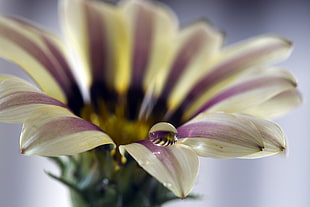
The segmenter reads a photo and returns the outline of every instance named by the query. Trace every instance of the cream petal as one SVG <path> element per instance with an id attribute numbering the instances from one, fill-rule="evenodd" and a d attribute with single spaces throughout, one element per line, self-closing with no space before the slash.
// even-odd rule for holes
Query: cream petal
<path id="1" fill-rule="evenodd" d="M 73 100 L 77 106 L 77 101 L 82 102 L 82 98 L 73 74 L 64 54 L 64 50 L 60 41 L 60 40 L 48 32 L 41 30 L 35 26 L 22 20 L 6 17 L 0 17 L 0 47 L 6 50 L 0 50 L 0 56 L 17 64 L 27 72 L 44 92 L 50 96 L 64 103 L 71 104 L 67 102 Z"/>
<path id="2" fill-rule="evenodd" d="M 244 79 L 240 78 L 240 80 L 235 84 L 233 84 L 215 96 L 203 105 L 196 113 L 197 114 L 203 111 L 212 112 L 220 111 L 229 113 L 242 112 L 247 109 L 258 105 L 265 102 L 275 96 L 287 90 L 293 89 L 297 86 L 295 80 L 292 75 L 288 72 L 284 70 L 278 69 L 270 69 L 264 73 L 248 78 Z M 189 110 L 186 115 L 188 116 L 191 110 Z"/>
<path id="3" fill-rule="evenodd" d="M 252 107 L 243 110 L 244 113 L 249 114 L 253 116 L 270 119 L 276 118 L 290 111 L 296 107 L 301 104 L 302 100 L 301 94 L 298 90 L 294 88 L 294 89 L 287 90 L 272 97 L 266 101 Z"/>
<path id="4" fill-rule="evenodd" d="M 285 136 L 280 126 L 275 123 L 271 121 L 266 120 L 247 115 L 239 115 L 247 119 L 253 123 L 260 133 L 263 138 L 264 144 L 264 150 L 261 151 L 257 153 L 251 154 L 240 158 L 246 158 L 250 159 L 255 158 L 259 158 L 269 156 L 283 152 L 285 152 L 286 147 L 286 143 Z"/>
<path id="5" fill-rule="evenodd" d="M 164 86 L 164 82 L 167 76 L 168 69 L 173 53 L 175 46 L 175 40 L 177 36 L 178 28 L 177 18 L 171 10 L 158 2 L 135 0 L 130 0 L 128 1 L 121 1 L 122 12 L 127 23 L 129 34 L 131 48 L 130 49 L 130 55 L 131 61 L 130 65 L 131 69 L 130 86 L 127 97 L 128 101 L 127 102 L 132 104 L 130 108 L 135 109 L 130 112 L 132 117 L 135 116 L 147 118 Z M 143 102 L 140 108 L 139 102 Z"/>
<path id="6" fill-rule="evenodd" d="M 62 12 L 62 22 L 65 35 L 68 42 L 68 46 L 74 54 L 73 58 L 77 65 L 86 87 L 92 84 L 104 84 L 109 88 L 115 89 L 122 94 L 128 87 L 130 77 L 130 61 L 129 57 L 130 45 L 128 30 L 126 23 L 126 19 L 120 8 L 107 3 L 78 0 L 72 1 L 66 0 L 61 4 Z"/>
<path id="7" fill-rule="evenodd" d="M 170 9 L 159 3 L 155 2 L 137 0 L 121 1 L 121 7 L 127 22 L 131 44 L 131 68 L 133 69 L 131 79 L 131 87 L 143 87 L 146 91 L 151 82 L 156 82 L 156 89 L 154 93 L 158 95 L 159 90 L 162 86 L 162 77 L 168 64 L 171 56 L 174 42 L 173 41 L 177 33 L 177 21 L 175 15 Z M 161 77 L 157 79 L 159 73 Z"/>
<path id="8" fill-rule="evenodd" d="M 19 78 L 10 76 L 0 76 L 0 89 L 1 87 L 0 96 L 0 120 L 6 122 L 23 122 L 27 117 L 31 116 L 32 110 L 42 105 L 53 105 L 57 107 L 67 108 L 68 107 L 61 102 L 46 95 L 42 93 L 36 88 L 29 83 Z"/>
<path id="9" fill-rule="evenodd" d="M 195 86 L 191 88 L 181 105 L 181 110 L 188 110 L 190 105 L 201 105 L 209 100 L 225 88 L 230 85 L 244 73 L 260 65 L 268 64 L 271 62 L 280 60 L 288 56 L 291 50 L 291 43 L 283 38 L 272 36 L 261 36 L 243 42 L 227 48 L 223 49 L 220 54 L 216 56 L 214 61 L 209 65 L 205 66 L 211 68 L 206 71 L 209 71 L 196 82 Z"/>
<path id="10" fill-rule="evenodd" d="M 79 74 L 78 78 L 80 78 L 83 87 L 89 87 L 91 80 L 91 75 L 89 59 L 88 55 L 90 50 L 88 46 L 87 27 L 85 17 L 81 0 L 73 0 L 75 1 L 68 0 L 60 1 L 60 10 L 62 27 L 65 37 L 65 42 L 67 42 L 67 46 L 68 54 L 71 54 L 70 58 L 71 58 L 73 64 L 76 71 L 75 72 Z"/>
<path id="11" fill-rule="evenodd" d="M 142 140 L 141 142 L 120 146 L 120 151 L 124 154 L 125 150 L 137 161 L 140 166 L 162 183 L 177 196 L 182 198 L 186 197 L 192 188 L 195 182 L 197 176 L 199 165 L 199 160 L 195 152 L 191 148 L 186 146 L 182 144 L 176 144 L 172 146 L 164 147 L 159 146 L 155 145 L 149 140 Z"/>
<path id="12" fill-rule="evenodd" d="M 224 159 L 236 158 L 259 152 L 265 148 L 263 138 L 260 132 L 252 122 L 245 118 L 237 114 L 217 113 L 203 113 L 193 119 L 177 129 L 179 138 L 178 142 L 189 146 L 196 151 L 196 153 L 200 156 Z"/>
<path id="13" fill-rule="evenodd" d="M 188 26 L 181 30 L 176 44 L 177 46 L 175 54 L 165 86 L 164 91 L 163 90 L 164 96 L 168 96 L 168 106 L 169 110 L 174 110 L 183 100 L 188 92 L 199 79 L 212 68 L 207 66 L 213 64 L 215 58 L 219 53 L 223 40 L 223 35 L 212 26 L 205 21 L 200 21 Z"/>
<path id="14" fill-rule="evenodd" d="M 21 152 L 28 155 L 55 156 L 70 155 L 86 151 L 101 145 L 110 144 L 114 144 L 111 138 L 96 126 L 76 116 L 66 109 L 53 106 L 41 106 L 33 110 L 30 117 L 24 123 L 20 140 Z"/>
<path id="15" fill-rule="evenodd" d="M 201 114 L 196 117 L 184 125 L 178 128 L 179 139 L 179 143 L 187 145 L 191 147 L 201 156 L 226 159 L 229 158 L 244 158 L 249 159 L 265 157 L 283 152 L 286 148 L 285 137 L 280 127 L 275 123 L 270 121 L 257 118 L 252 116 L 241 114 L 211 113 L 207 114 Z M 258 141 L 259 142 L 258 146 L 259 150 L 249 147 Z M 214 141 L 210 143 L 209 139 L 219 140 L 221 142 Z M 217 127 L 220 124 L 226 126 L 226 128 Z M 213 126 L 216 122 L 218 125 Z"/>

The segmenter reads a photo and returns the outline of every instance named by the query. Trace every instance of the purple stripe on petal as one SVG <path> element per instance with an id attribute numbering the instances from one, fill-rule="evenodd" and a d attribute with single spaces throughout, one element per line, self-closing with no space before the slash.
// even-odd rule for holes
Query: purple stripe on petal
<path id="1" fill-rule="evenodd" d="M 33 92 L 16 92 L 3 98 L 2 99 L 0 105 L 0 111 L 15 107 L 27 105 L 36 104 L 42 104 L 59 106 L 65 108 L 67 108 L 67 106 L 59 101 L 48 96 L 44 94 Z"/>
<path id="2" fill-rule="evenodd" d="M 185 125 L 182 126 L 177 129 L 178 133 L 178 138 L 180 139 L 184 138 L 197 137 L 207 137 L 214 138 L 214 131 L 211 129 L 217 128 L 217 129 L 221 128 L 223 131 L 228 129 L 229 127 L 222 124 L 207 122 L 199 122 L 197 123 Z M 219 139 L 221 138 L 220 136 Z"/>
<path id="3" fill-rule="evenodd" d="M 131 84 L 135 87 L 141 87 L 142 82 L 144 74 L 148 64 L 151 53 L 151 49 L 153 34 L 154 26 L 153 11 L 146 6 L 142 4 L 137 4 L 136 11 L 134 18 L 134 29 L 133 50 L 132 73 L 132 77 Z"/>
<path id="4" fill-rule="evenodd" d="M 44 136 L 44 131 L 53 131 L 57 130 L 57 132 L 53 132 L 59 136 L 64 136 L 69 134 L 81 132 L 86 131 L 102 131 L 100 128 L 93 124 L 89 122 L 79 118 L 73 117 L 64 117 L 50 122 L 41 128 L 40 131 L 42 131 L 42 135 Z"/>
<path id="5" fill-rule="evenodd" d="M 90 61 L 92 73 L 93 78 L 95 82 L 102 82 L 104 79 L 105 73 L 107 69 L 108 71 L 107 58 L 107 45 L 106 41 L 107 39 L 105 31 L 104 22 L 101 15 L 98 12 L 94 7 L 93 9 L 91 5 L 86 2 L 85 3 L 85 8 L 86 22 L 88 34 L 88 40 L 90 57 Z"/>
<path id="6" fill-rule="evenodd" d="M 193 116 L 195 116 L 201 112 L 202 112 L 222 101 L 231 97 L 257 89 L 270 87 L 287 83 L 289 83 L 289 82 L 293 85 L 295 85 L 295 83 L 290 81 L 286 79 L 274 77 L 263 77 L 265 78 L 260 78 L 255 80 L 251 80 L 239 84 L 227 89 L 210 100 L 197 111 Z"/>
<path id="7" fill-rule="evenodd" d="M 72 73 L 70 66 L 69 66 L 67 61 L 61 51 L 56 47 L 54 43 L 52 43 L 50 39 L 43 35 L 41 35 L 41 37 L 47 47 L 52 55 L 56 58 L 53 59 L 53 61 L 57 61 L 58 65 L 60 66 L 61 70 L 57 70 L 59 71 L 59 75 L 57 77 L 62 86 L 65 86 L 64 89 L 67 90 L 71 88 L 73 83 L 76 84 L 75 81 L 75 79 Z M 70 91 L 65 91 L 67 95 L 68 93 L 69 95 Z"/>
<path id="8" fill-rule="evenodd" d="M 169 170 L 170 168 L 172 169 L 172 165 L 174 165 L 178 163 L 178 162 L 173 155 L 168 149 L 168 147 L 159 146 L 154 144 L 149 140 L 141 140 L 137 142 L 143 145 L 151 151 L 161 162 L 165 164 L 165 165 Z M 172 145 L 171 147 L 173 147 Z M 174 170 L 170 170 L 172 171 Z"/>
<path id="9" fill-rule="evenodd" d="M 62 87 L 66 94 L 70 93 L 71 84 L 76 84 L 73 75 L 69 66 L 65 59 L 64 55 L 55 44 L 46 34 L 46 32 L 22 20 L 15 18 L 11 19 L 17 22 L 23 27 L 26 29 L 30 30 L 36 34 L 38 34 L 41 39 L 49 51 L 50 53 L 43 53 L 46 64 L 44 64 L 47 68 L 49 71 L 59 83 Z M 39 47 L 36 49 L 41 50 Z M 45 51 L 41 51 L 39 52 L 43 52 Z M 49 65 L 51 67 L 47 67 Z"/>
<path id="10" fill-rule="evenodd" d="M 74 117 L 62 117 L 55 120 L 49 122 L 41 126 L 35 133 L 35 135 L 36 139 L 31 142 L 27 142 L 27 144 L 23 147 L 22 152 L 24 152 L 28 149 L 32 147 L 32 144 L 35 144 L 39 140 L 44 143 L 44 140 L 49 139 L 63 137 L 87 131 L 102 131 L 100 128 L 82 119 Z M 76 143 L 77 145 L 80 143 Z"/>
<path id="11" fill-rule="evenodd" d="M 10 28 L 2 24 L 0 25 L 0 29 L 3 34 L 11 41 L 23 49 L 36 60 L 45 67 L 45 68 L 55 79 L 59 84 L 66 94 L 68 99 L 74 99 L 77 103 L 82 104 L 82 97 L 72 73 L 70 68 L 63 54 L 49 38 L 44 31 L 22 20 L 14 18 L 9 18 L 9 20 L 14 22 L 26 30 L 30 31 L 35 34 L 39 36 L 49 51 L 50 53 L 40 48 L 35 42 L 24 35 L 20 33 L 20 31 Z M 73 92 L 72 89 L 76 89 Z"/>
<path id="12" fill-rule="evenodd" d="M 201 29 L 194 32 L 181 47 L 177 55 L 176 56 L 173 64 L 169 74 L 165 85 L 163 94 L 167 96 L 170 93 L 177 81 L 182 75 L 187 66 L 188 66 L 195 57 L 198 53 L 199 54 L 205 42 L 208 38 L 207 39 L 207 34 Z"/>
<path id="13" fill-rule="evenodd" d="M 247 132 L 248 134 L 245 133 L 230 125 L 226 125 L 225 123 L 221 124 L 222 123 L 206 122 L 197 122 L 190 124 L 184 125 L 178 128 L 178 137 L 179 139 L 188 138 L 200 138 L 211 139 L 219 141 L 226 142 L 237 145 L 258 148 L 256 149 L 261 150 L 264 146 L 260 146 L 254 139 L 252 141 L 246 140 L 243 139 L 244 136 L 250 137 L 251 135 Z"/>
<path id="14" fill-rule="evenodd" d="M 218 83 L 232 76 L 245 70 L 262 57 L 273 52 L 284 48 L 285 42 L 280 41 L 273 44 L 255 49 L 249 51 L 245 53 L 241 53 L 234 57 L 223 61 L 218 65 L 209 73 L 199 81 L 195 85 L 189 92 L 187 96 L 184 100 L 186 100 L 181 104 L 180 108 L 184 109 L 198 97 L 206 91 Z"/>

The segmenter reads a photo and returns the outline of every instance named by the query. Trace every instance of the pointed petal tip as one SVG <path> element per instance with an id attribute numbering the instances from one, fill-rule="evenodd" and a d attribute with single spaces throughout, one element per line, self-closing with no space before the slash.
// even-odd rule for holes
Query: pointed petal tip
<path id="1" fill-rule="evenodd" d="M 21 146 L 20 151 L 20 153 L 23 154 L 25 154 L 26 148 L 22 148 Z"/>

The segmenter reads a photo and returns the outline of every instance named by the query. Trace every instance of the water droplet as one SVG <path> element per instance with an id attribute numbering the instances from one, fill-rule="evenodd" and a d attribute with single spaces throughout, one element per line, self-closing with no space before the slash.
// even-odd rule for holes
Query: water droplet
<path id="1" fill-rule="evenodd" d="M 167 146 L 172 145 L 176 143 L 178 138 L 176 129 L 172 124 L 165 122 L 160 122 L 154 125 L 153 125 L 149 131 L 149 139 L 155 144 L 159 146 Z"/>

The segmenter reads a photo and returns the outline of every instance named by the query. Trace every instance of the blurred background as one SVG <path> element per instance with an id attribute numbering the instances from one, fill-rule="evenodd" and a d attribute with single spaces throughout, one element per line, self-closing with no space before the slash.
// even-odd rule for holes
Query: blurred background
<path id="1" fill-rule="evenodd" d="M 202 195 L 202 199 L 197 201 L 187 200 L 182 200 L 165 205 L 165 207 L 183 206 L 212 207 L 310 207 L 310 153 L 309 124 L 310 106 L 309 102 L 310 76 L 310 0 L 292 0 L 233 0 L 162 0 L 174 10 L 179 18 L 182 26 L 198 19 L 205 18 L 226 34 L 225 45 L 264 33 L 275 34 L 286 37 L 294 43 L 294 51 L 290 58 L 279 65 L 290 70 L 296 77 L 299 83 L 299 88 L 303 93 L 304 104 L 283 118 L 276 120 L 283 128 L 287 136 L 288 144 L 288 152 L 286 157 L 278 156 L 255 160 L 227 160 L 201 159 L 201 169 L 193 193 Z M 24 156 L 19 154 L 19 136 L 22 125 L 0 123 L 0 207 L 70 207 L 67 191 L 64 186 L 48 177 L 44 171 L 58 172 L 54 165 L 44 158 Z M 56 33 L 61 34 L 58 19 L 58 0 L 0 0 L 0 14 L 20 16 L 28 19 Z M 6 73 L 15 74 L 28 80 L 30 79 L 16 66 L 0 59 L 0 73 Z"/>

